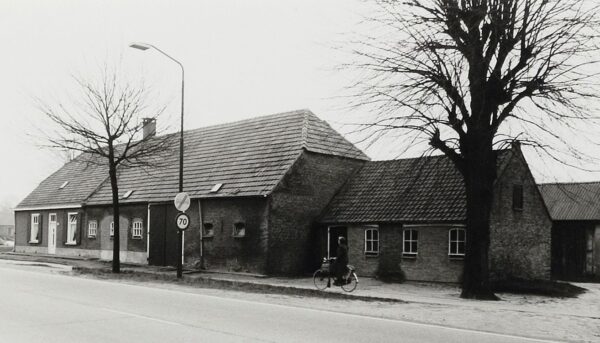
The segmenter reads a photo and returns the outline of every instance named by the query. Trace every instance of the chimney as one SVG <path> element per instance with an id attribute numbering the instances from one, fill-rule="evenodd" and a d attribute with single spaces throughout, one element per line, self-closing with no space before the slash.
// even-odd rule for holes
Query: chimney
<path id="1" fill-rule="evenodd" d="M 143 118 L 143 139 L 154 136 L 156 133 L 156 119 L 154 118 Z"/>

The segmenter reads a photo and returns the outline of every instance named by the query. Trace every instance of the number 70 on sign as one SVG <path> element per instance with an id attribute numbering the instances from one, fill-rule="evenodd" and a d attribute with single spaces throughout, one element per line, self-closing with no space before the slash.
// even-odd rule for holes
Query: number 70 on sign
<path id="1" fill-rule="evenodd" d="M 179 230 L 185 230 L 188 228 L 190 221 L 190 219 L 188 215 L 184 213 L 179 213 L 176 217 L 176 224 Z"/>

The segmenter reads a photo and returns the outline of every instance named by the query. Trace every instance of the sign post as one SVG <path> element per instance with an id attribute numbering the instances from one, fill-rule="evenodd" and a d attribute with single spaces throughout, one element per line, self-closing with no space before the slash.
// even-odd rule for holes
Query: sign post
<path id="1" fill-rule="evenodd" d="M 190 222 L 190 218 L 185 212 L 190 206 L 191 201 L 189 195 L 185 192 L 181 192 L 176 195 L 174 200 L 174 204 L 177 210 L 182 212 L 178 213 L 175 219 L 178 230 L 178 246 L 179 256 L 177 264 L 177 278 L 182 278 L 182 270 L 183 248 L 183 233 L 188 227 Z"/>

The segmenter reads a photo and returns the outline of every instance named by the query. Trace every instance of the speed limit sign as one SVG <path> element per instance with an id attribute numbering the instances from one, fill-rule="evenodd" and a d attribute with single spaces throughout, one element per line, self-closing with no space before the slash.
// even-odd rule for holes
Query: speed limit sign
<path id="1" fill-rule="evenodd" d="M 188 228 L 190 221 L 190 219 L 188 215 L 184 213 L 179 213 L 176 217 L 176 224 L 179 230 L 185 230 Z"/>

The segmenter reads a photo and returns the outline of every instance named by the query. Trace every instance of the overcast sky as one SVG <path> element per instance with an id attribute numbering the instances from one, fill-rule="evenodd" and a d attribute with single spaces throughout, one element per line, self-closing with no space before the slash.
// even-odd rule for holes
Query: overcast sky
<path id="1" fill-rule="evenodd" d="M 332 49 L 360 27 L 356 25 L 368 10 L 368 5 L 358 0 L 324 0 L 154 1 L 54 1 L 0 0 L 0 39 L 2 46 L 0 57 L 0 127 L 1 167 L 0 172 L 0 206 L 14 206 L 66 160 L 60 154 L 39 148 L 37 140 L 31 137 L 43 122 L 32 101 L 32 97 L 51 98 L 72 84 L 71 75 L 93 75 L 104 60 L 119 61 L 133 73 L 143 74 L 146 81 L 169 105 L 167 113 L 171 116 L 158 126 L 175 126 L 179 108 L 179 69 L 174 63 L 153 51 L 143 52 L 126 47 L 136 41 L 152 43 L 181 61 L 186 69 L 186 129 L 296 109 L 308 108 L 344 132 L 339 123 L 344 121 L 343 101 L 334 98 L 342 94 L 352 76 L 333 68 L 344 61 L 344 55 Z M 529 160 L 538 181 L 599 179 L 598 175 L 558 171 L 550 178 L 545 165 Z M 365 150 L 373 158 L 395 158 L 394 149 L 388 145 Z"/>

